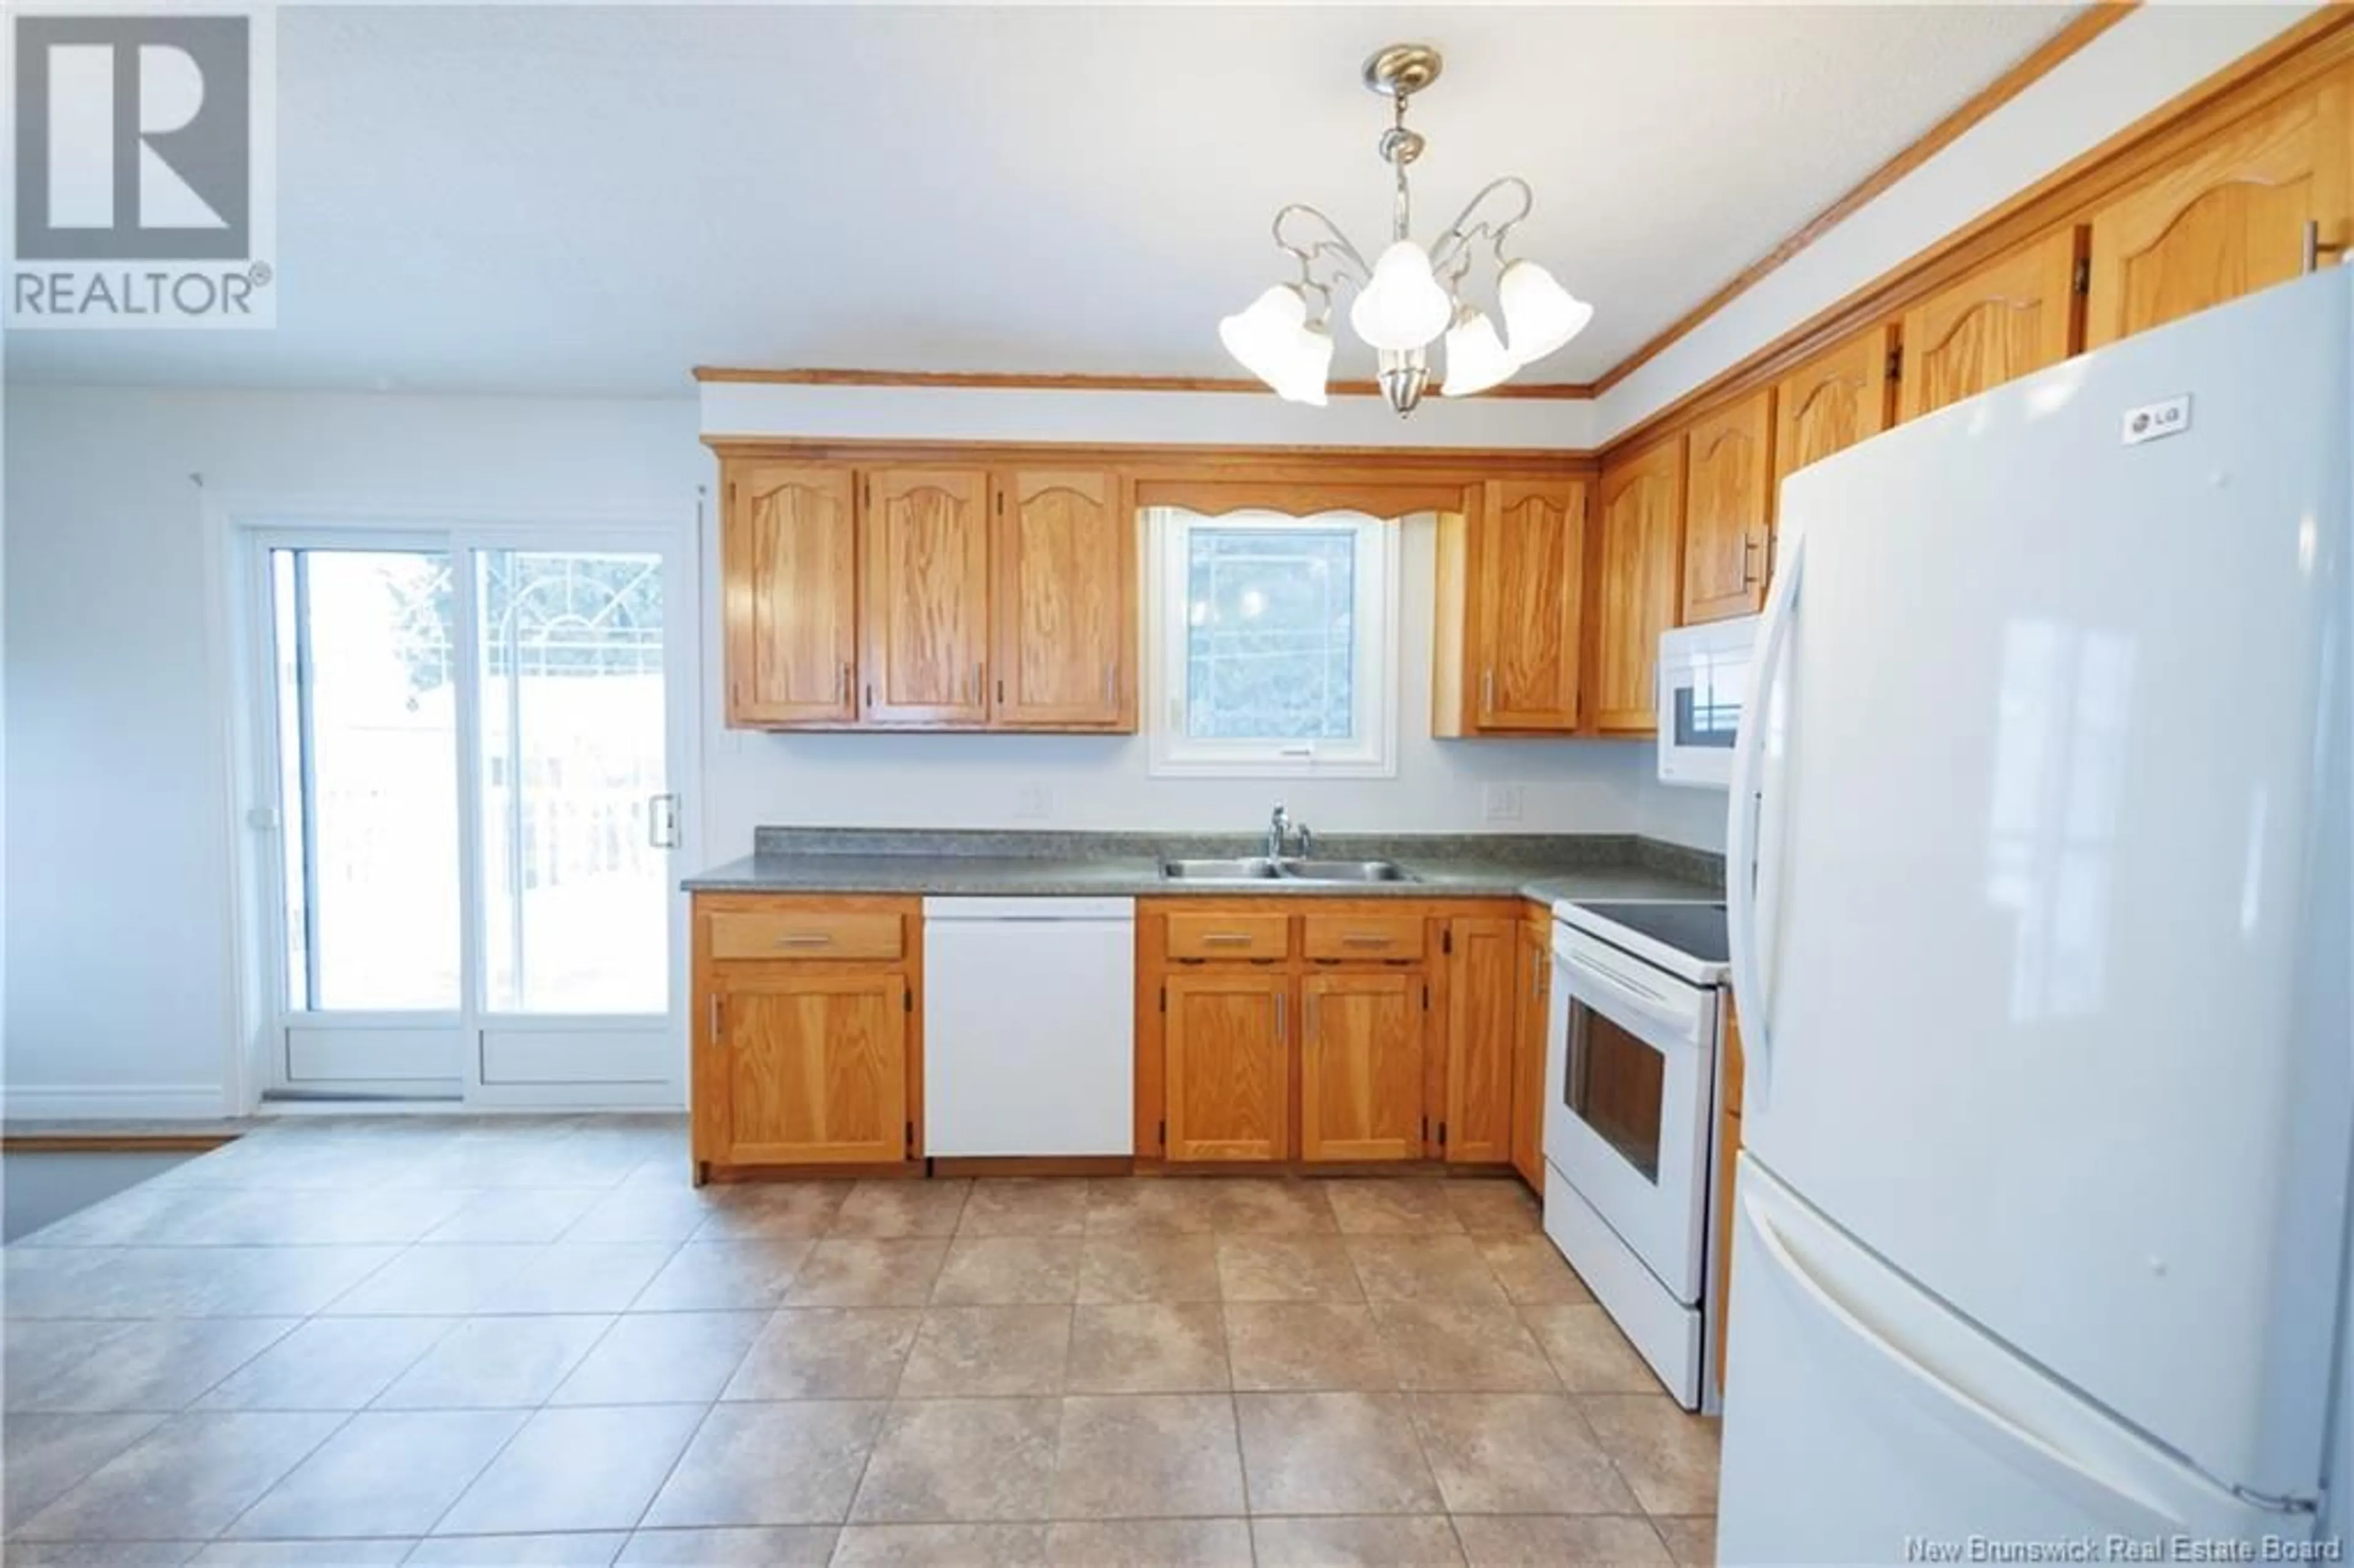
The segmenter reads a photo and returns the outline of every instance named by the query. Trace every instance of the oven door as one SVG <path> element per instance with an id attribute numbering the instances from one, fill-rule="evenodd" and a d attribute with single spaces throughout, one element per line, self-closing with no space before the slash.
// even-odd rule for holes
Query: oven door
<path id="1" fill-rule="evenodd" d="M 1695 987 L 1582 933 L 1557 925 L 1554 940 L 1554 993 L 1550 1022 L 1544 1150 L 1547 1158 L 1680 1301 L 1696 1306 L 1702 1288 L 1707 1192 L 1706 1175 L 1716 1001 L 1714 990 Z"/>
<path id="2" fill-rule="evenodd" d="M 1657 669 L 1657 772 L 1662 782 L 1689 786 L 1727 788 L 1748 682 L 1748 665 L 1755 639 L 1755 617 L 1672 630 L 1661 635 Z"/>

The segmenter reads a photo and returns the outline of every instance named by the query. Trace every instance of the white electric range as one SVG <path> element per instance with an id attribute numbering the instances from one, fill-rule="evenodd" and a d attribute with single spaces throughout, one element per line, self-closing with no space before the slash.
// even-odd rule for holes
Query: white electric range
<path id="1" fill-rule="evenodd" d="M 1554 905 L 1553 990 L 1546 1060 L 1544 1229 L 1673 1395 L 1689 1410 L 1714 1404 L 1706 1376 L 1708 1238 L 1724 984 L 1730 969 L 1724 907 L 1721 902 L 1563 902 Z"/>

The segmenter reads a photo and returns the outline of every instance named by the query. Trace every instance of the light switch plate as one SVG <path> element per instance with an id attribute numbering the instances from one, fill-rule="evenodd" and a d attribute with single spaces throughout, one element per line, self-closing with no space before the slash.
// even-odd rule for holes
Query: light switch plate
<path id="1" fill-rule="evenodd" d="M 1522 787 L 1516 783 L 1487 785 L 1483 790 L 1483 818 L 1490 822 L 1517 822 L 1522 820 Z"/>

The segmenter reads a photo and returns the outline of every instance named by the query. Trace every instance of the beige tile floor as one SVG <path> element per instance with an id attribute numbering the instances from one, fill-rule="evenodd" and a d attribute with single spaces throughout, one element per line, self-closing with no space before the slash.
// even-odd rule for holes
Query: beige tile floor
<path id="1" fill-rule="evenodd" d="M 811 1182 L 691 1190 L 676 1118 L 309 1119 L 274 1125 L 5 1249 L 5 1554 L 7 1564 L 1033 1563 L 1448 1564 L 1710 1562 L 1717 1455 L 1716 1425 L 1676 1409 L 1541 1234 L 1525 1192 L 1502 1181 L 1220 1179 Z"/>

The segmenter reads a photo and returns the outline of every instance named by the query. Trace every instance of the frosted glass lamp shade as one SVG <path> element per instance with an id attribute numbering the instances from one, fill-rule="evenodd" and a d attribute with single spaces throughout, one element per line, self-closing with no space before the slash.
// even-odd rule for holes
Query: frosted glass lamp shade
<path id="1" fill-rule="evenodd" d="M 1595 311 L 1591 304 L 1574 298 L 1542 265 L 1518 259 L 1503 269 L 1497 284 L 1510 352 L 1519 364 L 1524 365 L 1561 348 L 1588 323 Z"/>
<path id="2" fill-rule="evenodd" d="M 1326 406 L 1329 372 L 1335 346 L 1330 333 L 1320 325 L 1306 325 L 1299 331 L 1288 348 L 1279 373 L 1269 383 L 1283 399 L 1320 407 Z"/>
<path id="3" fill-rule="evenodd" d="M 1445 335 L 1445 378 L 1439 389 L 1443 397 L 1462 397 L 1484 391 L 1508 379 L 1519 366 L 1499 337 L 1491 321 L 1482 313 L 1472 311 L 1464 313 Z"/>
<path id="4" fill-rule="evenodd" d="M 1425 347 L 1446 331 L 1453 313 L 1448 296 L 1434 277 L 1427 253 L 1413 240 L 1400 239 L 1389 246 L 1374 263 L 1371 278 L 1352 304 L 1349 319 L 1359 338 L 1375 349 L 1403 352 Z"/>
<path id="5" fill-rule="evenodd" d="M 1326 386 L 1333 347 L 1329 332 L 1307 323 L 1307 301 L 1299 290 L 1287 284 L 1269 287 L 1241 313 L 1223 318 L 1218 328 L 1222 343 L 1239 363 L 1288 400 L 1322 406 L 1326 401 Z"/>

